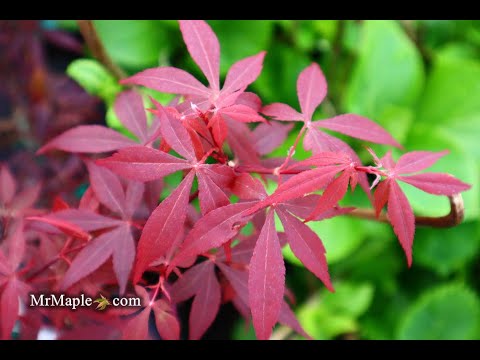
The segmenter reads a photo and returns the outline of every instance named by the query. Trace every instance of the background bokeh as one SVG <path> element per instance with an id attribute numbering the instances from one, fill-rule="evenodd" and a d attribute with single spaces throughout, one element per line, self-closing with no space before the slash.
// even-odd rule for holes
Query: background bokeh
<path id="1" fill-rule="evenodd" d="M 267 49 L 263 73 L 251 87 L 266 102 L 284 102 L 298 109 L 296 83 L 299 72 L 312 61 L 319 62 L 330 86 L 328 96 L 313 119 L 325 118 L 335 114 L 352 112 L 371 118 L 389 130 L 405 147 L 405 151 L 450 149 L 451 153 L 436 164 L 432 171 L 448 172 L 473 185 L 471 190 L 463 194 L 465 209 L 465 223 L 450 229 L 417 228 L 414 245 L 414 260 L 412 268 L 408 269 L 402 251 L 389 225 L 345 217 L 331 219 L 312 225 L 325 244 L 336 293 L 332 294 L 286 250 L 288 284 L 296 296 L 296 313 L 305 329 L 316 339 L 480 339 L 480 187 L 480 21 L 423 20 L 385 21 L 217 20 L 209 22 L 221 43 L 221 67 L 222 77 L 235 61 Z M 110 56 L 126 73 L 131 74 L 149 67 L 171 65 L 186 69 L 201 78 L 200 72 L 188 55 L 176 21 L 106 21 L 95 21 L 95 25 Z M 105 105 L 107 125 L 122 130 L 110 107 L 121 88 L 110 74 L 87 54 L 66 64 L 66 73 L 90 93 L 102 99 Z M 450 212 L 447 198 L 436 197 L 402 185 L 416 212 L 422 215 L 440 216 Z M 237 339 L 254 338 L 253 330 L 239 318 L 233 317 L 229 337 Z M 62 29 L 78 35 L 76 21 L 48 20 L 41 23 L 44 29 Z M 366 198 L 358 192 L 345 198 L 345 204 L 367 206 Z M 297 133 L 292 131 L 291 137 L 270 156 L 285 156 Z M 366 162 L 371 160 L 361 142 L 345 137 Z M 280 328 L 274 332 L 277 338 L 295 337 L 286 329 Z M 299 159 L 307 155 L 299 146 L 295 158 Z M 383 154 L 388 148 L 374 145 L 375 152 Z M 159 96 L 160 101 L 168 101 L 169 96 Z M 394 157 L 401 153 L 394 149 Z"/>

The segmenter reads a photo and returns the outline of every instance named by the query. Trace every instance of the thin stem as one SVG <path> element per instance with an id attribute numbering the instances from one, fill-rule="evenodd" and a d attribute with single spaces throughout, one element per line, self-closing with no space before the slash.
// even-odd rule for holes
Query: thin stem
<path id="1" fill-rule="evenodd" d="M 77 20 L 78 25 L 81 33 L 85 40 L 88 47 L 91 51 L 93 56 L 102 64 L 118 79 L 122 79 L 126 77 L 126 75 L 121 68 L 118 67 L 111 59 L 107 53 L 95 28 L 92 20 Z"/>
<path id="2" fill-rule="evenodd" d="M 275 174 L 275 169 L 271 169 L 246 165 L 235 166 L 235 171 L 241 173 L 253 173 L 271 175 Z M 282 174 L 288 174 L 292 175 L 294 174 L 298 174 L 306 170 L 301 169 L 297 170 L 280 170 L 279 172 L 277 168 L 277 173 Z"/>
<path id="3" fill-rule="evenodd" d="M 30 281 L 35 278 L 54 264 L 59 260 L 60 260 L 60 254 L 59 254 L 44 265 L 42 267 L 27 278 L 26 281 Z"/>
<path id="4" fill-rule="evenodd" d="M 301 137 L 305 131 L 307 126 L 303 125 L 296 138 L 294 143 L 290 148 L 287 156 L 283 164 L 278 168 L 278 170 L 279 174 L 281 170 L 287 166 L 289 161 L 292 157 L 297 147 Z"/>
<path id="5" fill-rule="evenodd" d="M 160 289 L 162 286 L 163 281 L 163 277 L 161 276 L 160 275 L 159 281 L 155 288 L 153 295 L 150 300 L 149 306 L 152 306 L 155 301 L 156 298 Z"/>
<path id="6" fill-rule="evenodd" d="M 450 204 L 450 211 L 447 215 L 439 217 L 415 216 L 415 224 L 418 226 L 425 226 L 437 228 L 447 228 L 459 225 L 464 220 L 464 203 L 461 194 L 456 194 L 452 196 L 448 196 Z M 348 215 L 360 218 L 373 220 L 381 222 L 389 222 L 387 214 L 381 213 L 378 218 L 375 215 L 375 211 L 371 209 L 358 208 L 347 214 Z"/>

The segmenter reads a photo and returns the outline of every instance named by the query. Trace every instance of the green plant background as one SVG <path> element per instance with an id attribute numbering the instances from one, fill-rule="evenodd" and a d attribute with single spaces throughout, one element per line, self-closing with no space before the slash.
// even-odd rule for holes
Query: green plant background
<path id="1" fill-rule="evenodd" d="M 317 279 L 304 269 L 287 248 L 284 252 L 289 264 L 287 282 L 297 296 L 295 311 L 306 330 L 316 339 L 353 338 L 376 339 L 480 339 L 480 220 L 479 168 L 480 160 L 480 21 L 431 20 L 427 21 L 244 21 L 209 21 L 220 41 L 222 51 L 221 66 L 222 77 L 234 61 L 267 49 L 263 73 L 251 88 L 267 103 L 281 101 L 297 108 L 296 81 L 299 72 L 312 61 L 319 62 L 329 83 L 329 96 L 317 113 L 316 120 L 338 113 L 353 112 L 371 118 L 392 132 L 408 151 L 449 149 L 451 153 L 436 164 L 433 171 L 449 172 L 474 186 L 464 194 L 465 222 L 454 229 L 418 228 L 415 235 L 413 267 L 408 270 L 402 251 L 388 225 L 344 217 L 324 221 L 313 226 L 325 244 L 336 293 L 328 293 Z M 94 21 L 101 38 L 113 60 L 129 74 L 154 66 L 172 65 L 184 68 L 203 78 L 186 51 L 176 21 L 109 21 Z M 91 93 L 101 96 L 108 108 L 107 125 L 123 131 L 110 108 L 115 96 L 121 89 L 113 77 L 92 58 L 77 60 L 69 66 L 68 73 Z M 448 199 L 435 197 L 406 186 L 404 188 L 417 214 L 442 215 L 449 212 Z M 241 339 L 254 338 L 254 332 L 239 319 L 230 338 Z M 270 156 L 285 155 L 295 138 L 294 134 Z M 344 203 L 366 206 L 366 199 L 355 192 Z M 347 139 L 366 162 L 371 161 L 361 143 Z M 76 31 L 76 25 L 72 21 L 56 21 L 57 26 Z M 388 148 L 374 145 L 375 152 L 384 153 Z M 301 158 L 309 155 L 300 149 L 294 157 Z M 167 101 L 169 96 L 159 96 L 160 101 Z M 281 328 L 276 335 L 287 334 Z"/>

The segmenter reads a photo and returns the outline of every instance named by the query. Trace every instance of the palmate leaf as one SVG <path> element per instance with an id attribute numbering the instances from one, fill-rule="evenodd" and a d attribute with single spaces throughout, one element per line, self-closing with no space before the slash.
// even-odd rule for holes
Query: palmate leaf
<path id="1" fill-rule="evenodd" d="M 442 157 L 446 155 L 448 151 L 439 152 L 419 151 L 407 153 L 401 156 L 399 160 L 395 164 L 390 151 L 380 160 L 372 153 L 380 164 L 386 169 L 389 175 L 386 181 L 380 183 L 375 191 L 374 200 L 374 205 L 377 216 L 387 203 L 387 211 L 389 220 L 393 227 L 395 233 L 406 255 L 408 265 L 411 266 L 412 262 L 412 248 L 415 230 L 415 219 L 413 210 L 406 196 L 396 181 L 402 181 L 416 187 L 425 192 L 437 195 L 453 195 L 470 189 L 470 185 L 462 182 L 449 174 L 435 173 L 426 173 L 403 176 L 401 175 L 420 171 L 431 166 Z"/>
<path id="2" fill-rule="evenodd" d="M 103 234 L 98 236 L 76 255 L 64 276 L 61 283 L 61 289 L 65 290 L 96 270 L 112 256 L 113 256 L 114 269 L 120 286 L 120 291 L 122 294 L 125 290 L 129 275 L 132 267 L 135 254 L 135 244 L 129 226 L 125 224 Z"/>

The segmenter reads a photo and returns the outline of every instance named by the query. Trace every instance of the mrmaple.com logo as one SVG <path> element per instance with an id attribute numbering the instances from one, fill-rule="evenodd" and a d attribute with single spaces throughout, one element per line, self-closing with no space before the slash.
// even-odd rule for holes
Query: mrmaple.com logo
<path id="1" fill-rule="evenodd" d="M 111 301 L 100 294 L 100 297 L 94 299 L 83 294 L 75 297 L 67 296 L 64 294 L 30 294 L 30 307 L 65 307 L 74 310 L 80 307 L 89 307 L 96 305 L 96 310 L 105 310 L 108 306 L 121 307 L 141 307 L 141 299 L 137 297 L 114 297 Z"/>

